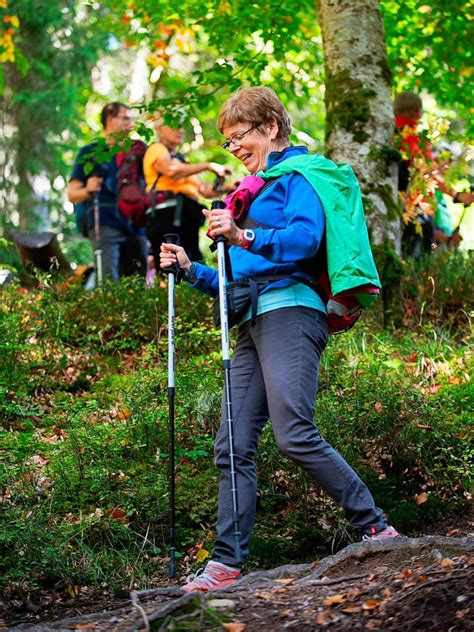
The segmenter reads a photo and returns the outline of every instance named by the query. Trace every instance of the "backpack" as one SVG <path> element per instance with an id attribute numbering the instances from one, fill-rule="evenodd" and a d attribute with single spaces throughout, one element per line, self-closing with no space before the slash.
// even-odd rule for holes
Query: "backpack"
<path id="1" fill-rule="evenodd" d="M 143 160 L 147 147 L 143 141 L 135 140 L 128 152 L 121 152 L 116 155 L 116 160 L 118 168 L 117 177 L 117 192 L 118 208 L 126 219 L 136 227 L 143 227 L 145 223 L 146 210 L 167 199 L 167 194 L 163 191 L 156 191 L 156 184 L 159 178 L 158 174 L 151 191 L 146 192 L 143 169 Z"/>
<path id="2" fill-rule="evenodd" d="M 247 215 L 251 202 L 276 180 L 283 175 L 295 171 L 306 177 L 310 184 L 317 184 L 317 192 L 322 202 L 326 220 L 325 237 L 316 256 L 303 262 L 303 270 L 312 280 L 303 276 L 299 279 L 317 291 L 326 305 L 329 330 L 330 334 L 342 333 L 352 328 L 365 310 L 374 302 L 380 293 L 381 287 L 368 238 L 359 185 L 349 165 L 338 165 L 320 156 L 305 155 L 287 159 L 266 172 L 245 177 L 236 191 L 223 200 L 241 228 L 253 228 L 257 226 Z M 326 241 L 329 233 L 331 242 Z"/>

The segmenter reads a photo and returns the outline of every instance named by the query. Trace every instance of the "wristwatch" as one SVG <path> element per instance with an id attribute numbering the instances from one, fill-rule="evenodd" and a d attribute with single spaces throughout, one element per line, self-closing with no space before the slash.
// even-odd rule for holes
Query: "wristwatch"
<path id="1" fill-rule="evenodd" d="M 184 280 L 191 284 L 195 283 L 196 279 L 196 272 L 197 266 L 195 262 L 192 262 L 189 270 L 184 272 L 183 276 Z"/>
<path id="2" fill-rule="evenodd" d="M 243 231 L 241 248 L 248 250 L 253 245 L 255 238 L 255 234 L 253 230 L 249 229 L 244 229 Z"/>

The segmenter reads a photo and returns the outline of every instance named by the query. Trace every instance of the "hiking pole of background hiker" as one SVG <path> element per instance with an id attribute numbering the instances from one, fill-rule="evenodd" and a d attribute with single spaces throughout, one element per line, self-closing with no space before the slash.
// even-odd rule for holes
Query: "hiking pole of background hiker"
<path id="1" fill-rule="evenodd" d="M 228 432 L 229 451 L 231 494 L 236 556 L 237 563 L 242 562 L 241 549 L 241 543 L 240 522 L 234 448 L 233 421 L 230 376 L 230 350 L 227 305 L 226 282 L 226 240 L 224 236 L 217 236 L 211 249 L 217 247 L 218 269 L 220 315 L 221 325 L 221 336 L 222 352 L 225 382 L 225 407 Z M 225 208 L 226 204 L 219 200 L 212 203 L 211 209 Z"/>
<path id="2" fill-rule="evenodd" d="M 94 225 L 94 229 L 96 245 L 94 252 L 95 261 L 96 265 L 96 284 L 99 288 L 102 284 L 103 279 L 102 258 L 102 251 L 100 241 L 100 229 L 99 198 L 99 194 L 96 192 L 94 195 L 93 203 Z"/>
<path id="3" fill-rule="evenodd" d="M 170 554 L 169 569 L 169 577 L 173 579 L 176 575 L 175 520 L 175 448 L 174 439 L 175 431 L 174 427 L 175 417 L 175 343 L 174 332 L 175 310 L 174 300 L 175 294 L 175 285 L 180 282 L 181 278 L 179 263 L 176 263 L 164 270 L 168 275 L 168 393 L 169 415 L 169 550 Z M 175 234 L 164 234 L 164 243 L 179 244 L 179 236 Z"/>

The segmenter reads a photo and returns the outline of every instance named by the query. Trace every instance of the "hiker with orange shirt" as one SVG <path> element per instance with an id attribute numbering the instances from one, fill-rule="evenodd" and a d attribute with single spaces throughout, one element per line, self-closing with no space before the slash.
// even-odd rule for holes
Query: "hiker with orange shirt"
<path id="1" fill-rule="evenodd" d="M 202 261 L 203 257 L 199 249 L 199 230 L 205 221 L 202 212 L 204 207 L 198 200 L 203 197 L 213 199 L 223 192 L 233 191 L 232 185 L 226 184 L 221 188 L 214 187 L 201 181 L 197 174 L 209 171 L 215 174 L 221 180 L 230 172 L 225 166 L 214 162 L 191 163 L 177 150 L 184 140 L 184 127 L 180 124 L 176 127 L 165 125 L 162 117 L 158 117 L 154 125 L 158 141 L 149 147 L 144 156 L 144 175 L 148 191 L 154 188 L 158 191 L 169 191 L 169 201 L 162 204 L 148 215 L 148 219 L 146 232 L 152 247 L 156 268 L 159 269 L 159 253 L 164 233 L 175 233 L 180 236 L 181 244 L 194 260 Z"/>

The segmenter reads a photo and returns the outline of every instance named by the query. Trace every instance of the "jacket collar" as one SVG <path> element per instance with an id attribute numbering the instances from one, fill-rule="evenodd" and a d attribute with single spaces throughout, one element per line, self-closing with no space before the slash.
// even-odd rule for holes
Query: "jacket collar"
<path id="1" fill-rule="evenodd" d="M 269 169 L 290 157 L 302 154 L 308 154 L 308 149 L 303 146 L 290 146 L 278 152 L 272 152 L 268 155 L 266 169 Z"/>

